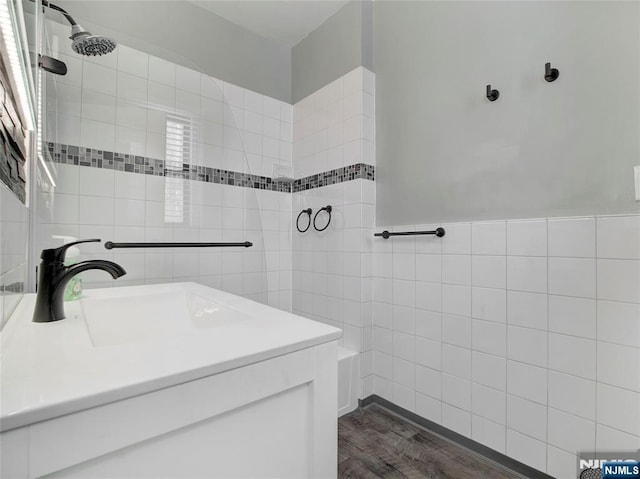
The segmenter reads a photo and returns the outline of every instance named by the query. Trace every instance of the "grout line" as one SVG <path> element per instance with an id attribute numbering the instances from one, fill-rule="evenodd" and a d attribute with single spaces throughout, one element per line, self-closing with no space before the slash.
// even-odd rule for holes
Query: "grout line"
<path id="1" fill-rule="evenodd" d="M 508 373 L 509 351 L 509 347 L 508 334 L 510 322 L 509 319 L 509 300 L 508 287 L 509 283 L 508 270 L 509 272 L 508 263 L 508 246 L 509 242 L 508 229 L 508 225 L 505 221 L 505 296 L 504 294 L 505 302 L 505 322 L 504 320 L 505 328 L 504 336 L 505 342 L 505 366 L 504 370 L 505 378 L 504 385 L 505 383 L 505 453 L 507 453 L 508 437 L 507 421 L 509 408 L 507 398 L 508 400 Z"/>
<path id="2" fill-rule="evenodd" d="M 598 422 L 598 389 L 599 385 L 598 378 L 598 357 L 599 353 L 598 340 L 599 335 L 598 332 L 599 328 L 598 307 L 597 298 L 599 297 L 598 290 L 598 244 L 597 238 L 598 222 L 596 218 L 595 222 L 594 235 L 595 257 L 596 255 L 595 264 L 595 308 L 595 360 L 595 377 L 594 420 L 596 426 L 594 430 L 594 436 L 593 451 L 597 451 L 598 435 L 598 430 L 597 426 Z"/>
<path id="3" fill-rule="evenodd" d="M 443 414 L 444 394 L 444 357 L 443 348 L 444 316 L 442 312 L 444 295 L 442 286 L 443 278 L 443 253 L 442 242 L 440 242 L 440 251 L 439 255 L 440 269 L 440 314 L 440 341 L 439 339 L 440 347 L 440 389 L 441 393 L 440 404 L 440 424 L 443 424 L 444 420 Z"/>
<path id="4" fill-rule="evenodd" d="M 473 337 L 473 321 L 472 317 L 473 313 L 473 297 L 471 284 L 473 281 L 473 227 L 470 223 L 469 229 L 470 239 L 469 262 L 469 268 L 470 274 L 469 283 L 469 300 L 470 308 L 469 312 L 470 344 L 469 364 L 470 390 L 470 407 L 471 411 L 470 416 L 471 421 L 470 428 L 471 433 L 470 435 L 472 438 L 474 434 L 473 421 L 473 407 L 474 403 L 473 386 L 474 383 L 473 378 L 473 348 L 474 344 Z M 506 443 L 506 436 L 505 438 L 505 445 Z M 506 422 L 506 416 L 505 418 L 505 424 Z"/>
<path id="5" fill-rule="evenodd" d="M 545 219 L 546 241 L 547 258 L 546 259 L 546 328 L 547 354 L 546 369 L 547 383 L 546 387 L 547 391 L 547 396 L 545 408 L 546 412 L 545 443 L 545 459 L 547 471 L 549 470 L 549 456 L 548 452 L 549 448 L 549 379 L 550 353 L 549 310 L 549 266 L 549 224 L 548 219 Z"/>

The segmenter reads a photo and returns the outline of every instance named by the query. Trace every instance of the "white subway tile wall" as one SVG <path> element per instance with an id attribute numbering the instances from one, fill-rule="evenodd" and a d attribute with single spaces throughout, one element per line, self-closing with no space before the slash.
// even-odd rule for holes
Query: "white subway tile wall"
<path id="1" fill-rule="evenodd" d="M 358 67 L 295 104 L 293 108 L 294 121 L 293 136 L 293 154 L 296 179 L 346 166 L 359 163 L 375 165 L 374 136 L 375 103 L 374 75 L 366 69 Z"/>
<path id="2" fill-rule="evenodd" d="M 373 285 L 374 393 L 396 403 L 400 390 L 405 408 L 556 477 L 577 477 L 576 456 L 580 450 L 607 449 L 635 450 L 640 444 L 640 215 L 611 216 L 445 224 L 446 234 L 442 239 L 431 236 L 376 238 L 373 243 Z M 376 230 L 417 231 L 441 225 L 411 225 L 407 226 L 376 226 Z M 401 341 L 389 340 L 402 333 Z"/>
<path id="3" fill-rule="evenodd" d="M 19 302 L 25 289 L 27 269 L 27 249 L 29 229 L 28 214 L 28 209 L 4 183 L 0 182 L 0 330 L 2 328 Z"/>
<path id="4" fill-rule="evenodd" d="M 253 248 L 238 250 L 129 250 L 107 251 L 102 246 L 87 245 L 80 247 L 84 256 L 117 260 L 129 273 L 115 282 L 98 272 L 87 272 L 83 276 L 86 287 L 97 287 L 193 280 L 259 300 L 286 310 L 291 309 L 291 195 L 287 193 L 184 180 L 172 181 L 168 178 L 91 167 L 56 164 L 56 189 L 51 201 L 44 201 L 40 217 L 38 240 L 40 249 L 53 246 L 52 235 L 59 235 L 127 242 L 178 241 L 253 241 Z M 170 137 L 177 121 L 189 126 L 190 132 L 183 138 L 189 145 L 179 153 L 180 162 L 247 173 L 272 178 L 275 165 L 291 170 L 293 106 L 119 44 L 115 55 L 81 60 L 69 50 L 66 27 L 50 21 L 51 44 L 60 48 L 55 53 L 68 60 L 69 75 L 48 79 L 46 140 L 51 142 L 160 159 L 176 155 Z M 169 203 L 177 190 L 182 194 L 177 206 Z M 168 217 L 172 207 L 180 209 L 180 219 Z"/>
<path id="5" fill-rule="evenodd" d="M 375 269 L 384 268 L 389 271 L 389 280 L 395 279 L 401 289 L 403 281 L 414 284 L 414 256 L 396 257 L 393 264 L 372 264 L 371 251 L 372 239 L 371 234 L 375 213 L 375 185 L 372 180 L 358 179 L 293 193 L 292 222 L 302 209 L 313 208 L 312 220 L 321 207 L 332 205 L 332 221 L 325 231 L 317 232 L 312 225 L 304 234 L 293 228 L 293 311 L 298 314 L 343 328 L 341 343 L 346 347 L 360 353 L 361 398 L 373 393 L 372 371 L 375 363 L 382 367 L 384 375 L 398 377 L 392 393 L 398 403 L 405 404 L 409 398 L 413 407 L 415 383 L 413 308 L 409 316 L 396 315 L 397 328 L 393 335 L 390 328 L 375 328 L 388 334 L 377 335 L 373 328 L 372 299 L 373 294 L 371 278 Z M 296 179 L 360 163 L 375 165 L 374 134 L 374 76 L 369 70 L 359 67 L 293 105 L 293 171 Z M 323 212 L 317 216 L 317 227 L 323 227 L 328 216 Z M 394 348 L 401 352 L 393 360 L 386 352 Z M 307 215 L 303 215 L 300 221 L 301 229 L 306 227 Z M 373 355 L 374 343 L 379 350 L 377 355 Z"/>
<path id="6" fill-rule="evenodd" d="M 61 235 L 82 238 L 96 237 L 117 242 L 175 242 L 252 241 L 255 246 L 236 250 L 205 248 L 189 250 L 106 250 L 100 245 L 89 244 L 80 246 L 83 256 L 115 260 L 127 270 L 127 275 L 114 282 L 99 272 L 85 272 L 83 278 L 86 287 L 103 287 L 174 281 L 196 281 L 259 300 L 286 310 L 290 309 L 291 295 L 291 194 L 201 182 L 190 182 L 183 220 L 179 223 L 168 222 L 165 213 L 165 178 L 94 168 L 57 164 L 57 177 L 63 191 L 85 190 L 86 194 L 56 193 L 51 223 L 43 222 L 40 249 L 52 246 L 51 235 Z"/>
<path id="7" fill-rule="evenodd" d="M 81 75 L 49 78 L 48 88 L 46 140 L 54 142 L 163 159 L 165 154 L 167 121 L 174 117 L 187 120 L 192 127 L 191 148 L 191 163 L 272 177 L 274 166 L 290 167 L 292 150 L 292 109 L 290 105 L 131 49 L 122 45 L 118 47 L 118 62 L 109 67 L 86 60 L 80 64 Z M 143 57 L 138 64 L 149 66 L 130 68 L 130 57 Z M 154 65 L 161 65 L 162 75 L 158 74 Z M 172 85 L 162 84 L 159 79 Z"/>

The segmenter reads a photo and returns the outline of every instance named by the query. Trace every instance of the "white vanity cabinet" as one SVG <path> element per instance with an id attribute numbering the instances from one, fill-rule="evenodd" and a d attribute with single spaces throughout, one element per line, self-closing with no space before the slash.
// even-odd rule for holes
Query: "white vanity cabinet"
<path id="1" fill-rule="evenodd" d="M 2 390 L 8 404 L 2 407 L 0 442 L 0 475 L 3 479 L 52 477 L 97 478 L 331 478 L 337 475 L 337 340 L 341 331 L 286 313 L 288 320 L 271 322 L 269 315 L 277 315 L 276 311 L 253 302 L 246 314 L 251 316 L 264 308 L 265 315 L 254 326 L 262 328 L 265 343 L 301 333 L 302 346 L 271 349 L 272 354 L 261 353 L 259 360 L 244 364 L 231 361 L 220 371 L 206 375 L 208 351 L 184 350 L 183 355 L 203 360 L 201 371 L 190 368 L 188 375 L 173 374 L 167 379 L 157 374 L 147 382 L 125 378 L 120 389 L 109 387 L 99 394 L 89 386 L 83 395 L 72 397 L 68 391 L 78 391 L 78 383 L 72 387 L 62 383 L 79 378 L 81 374 L 60 375 L 51 382 L 46 377 L 47 373 L 55 375 L 54 364 L 63 360 L 54 356 L 49 364 L 41 364 L 40 385 L 25 378 L 21 383 L 12 368 L 19 367 L 18 358 L 28 361 L 28 352 L 4 355 L 2 387 L 22 386 L 22 395 L 27 398 L 39 387 L 47 398 L 23 411 L 6 408 L 19 403 L 17 396 Z M 95 362 L 73 362 L 82 373 L 101 375 L 109 382 L 119 375 L 108 370 L 108 354 Z M 24 336 L 38 342 L 32 334 L 22 335 L 16 331 L 5 343 L 9 348 L 23 346 Z M 223 347 L 226 328 L 211 336 L 211 348 Z M 113 368 L 124 375 L 127 358 L 114 358 Z M 70 336 L 75 318 L 50 330 L 66 328 Z M 159 351 L 155 363 L 171 359 L 171 353 Z M 40 332 L 39 324 L 23 324 L 25 329 Z M 285 326 L 291 320 L 290 328 L 280 334 L 272 328 Z M 140 371 L 143 365 L 130 363 L 129 370 Z M 162 368 L 163 364 L 149 364 L 146 371 Z M 148 347 L 138 361 L 150 360 Z M 234 341 L 232 327 L 227 334 L 227 341 Z M 24 364 L 23 374 L 32 372 L 29 364 Z M 238 345 L 237 360 L 242 357 L 242 346 Z M 243 328 L 251 327 L 251 320 L 244 320 Z M 107 354 L 108 348 L 94 348 Z M 307 335 L 301 328 L 311 327 Z M 114 349 L 124 354 L 127 349 Z M 56 389 L 55 380 L 62 382 Z"/>
<path id="2" fill-rule="evenodd" d="M 337 476 L 337 385 L 335 362 L 337 351 L 335 341 L 204 378 L 4 432 L 0 435 L 2 463 L 0 476 L 4 479 L 51 477 L 88 478 L 268 478 L 329 478 Z"/>

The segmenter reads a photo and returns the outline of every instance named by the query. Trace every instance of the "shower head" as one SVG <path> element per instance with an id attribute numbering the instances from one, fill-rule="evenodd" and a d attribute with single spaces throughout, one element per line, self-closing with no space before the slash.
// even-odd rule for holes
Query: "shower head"
<path id="1" fill-rule="evenodd" d="M 72 33 L 70 38 L 72 41 L 72 47 L 75 52 L 82 55 L 91 56 L 107 54 L 113 51 L 116 47 L 116 42 L 110 38 L 98 35 L 93 35 L 88 31 L 84 30 L 78 23 L 72 26 Z"/>
<path id="2" fill-rule="evenodd" d="M 61 13 L 67 20 L 70 24 L 72 29 L 70 38 L 72 41 L 72 47 L 75 52 L 82 55 L 91 56 L 107 54 L 113 51 L 117 45 L 115 41 L 107 37 L 97 35 L 93 35 L 78 24 L 69 13 L 60 7 L 46 0 L 42 0 L 42 5 L 48 7 Z"/>

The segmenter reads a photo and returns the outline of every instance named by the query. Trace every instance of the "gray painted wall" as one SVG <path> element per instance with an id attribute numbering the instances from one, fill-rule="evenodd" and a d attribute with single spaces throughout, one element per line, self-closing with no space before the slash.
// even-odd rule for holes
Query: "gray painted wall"
<path id="1" fill-rule="evenodd" d="M 129 46 L 203 72 L 223 80 L 284 101 L 290 101 L 291 82 L 291 54 L 290 47 L 257 35 L 214 14 L 187 2 L 171 1 L 158 2 L 105 0 L 60 0 L 55 3 L 68 10 L 77 21 L 95 33 L 111 34 L 118 41 Z"/>
<path id="2" fill-rule="evenodd" d="M 374 70 L 376 74 L 377 222 L 385 225 L 467 220 L 520 218 L 631 212 L 640 212 L 640 203 L 633 198 L 633 165 L 640 165 L 640 2 L 420 2 L 379 0 L 374 2 Z M 547 60 L 560 69 L 560 77 L 555 83 L 544 82 L 543 73 Z M 492 103 L 485 99 L 485 84 L 500 90 L 500 98 Z"/>
<path id="3" fill-rule="evenodd" d="M 359 66 L 364 66 L 371 70 L 373 57 L 371 28 L 372 14 L 372 2 L 368 0 L 363 1 L 355 0 L 347 4 L 292 49 L 291 83 L 292 87 L 291 102 L 295 103 L 329 83 Z"/>

